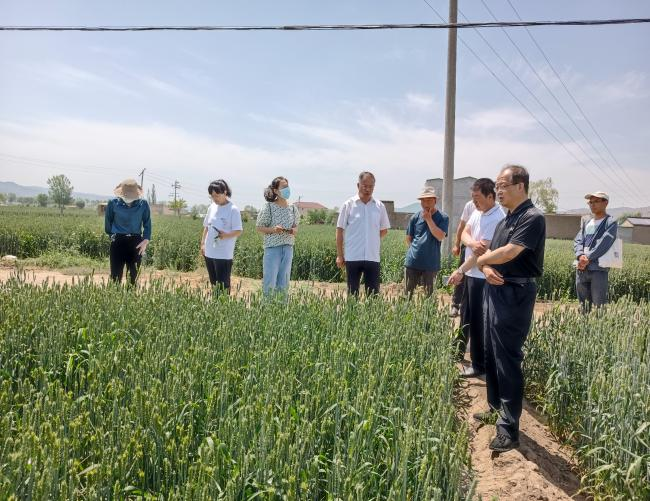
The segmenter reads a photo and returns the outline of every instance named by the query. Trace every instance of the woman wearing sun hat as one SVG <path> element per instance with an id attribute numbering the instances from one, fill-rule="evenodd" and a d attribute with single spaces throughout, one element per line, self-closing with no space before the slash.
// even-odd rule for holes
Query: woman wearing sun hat
<path id="1" fill-rule="evenodd" d="M 108 202 L 105 214 L 105 232 L 111 237 L 110 254 L 110 265 L 111 279 L 119 283 L 122 279 L 124 266 L 127 265 L 131 284 L 135 284 L 141 259 L 151 238 L 151 222 L 150 209 L 147 201 L 141 198 L 143 193 L 141 188 L 134 179 L 125 179 L 113 190 L 116 197 Z"/>

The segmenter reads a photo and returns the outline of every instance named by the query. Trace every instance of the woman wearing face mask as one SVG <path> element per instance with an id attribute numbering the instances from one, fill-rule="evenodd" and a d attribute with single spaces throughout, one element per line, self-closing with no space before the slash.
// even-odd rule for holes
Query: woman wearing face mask
<path id="1" fill-rule="evenodd" d="M 288 180 L 281 176 L 275 178 L 265 190 L 264 195 L 267 202 L 259 212 L 256 225 L 258 231 L 264 235 L 263 282 L 263 291 L 265 295 L 275 292 L 285 293 L 288 288 L 293 254 L 293 248 L 299 220 L 299 214 L 296 207 L 288 203 L 290 192 Z"/>
<path id="2" fill-rule="evenodd" d="M 204 221 L 204 227 L 201 240 L 201 252 L 204 257 L 211 285 L 218 287 L 217 291 L 229 292 L 233 259 L 236 239 L 242 233 L 243 227 L 239 209 L 230 200 L 232 193 L 226 181 L 220 179 L 209 183 L 208 192 L 213 202 L 209 208 Z"/>
<path id="3" fill-rule="evenodd" d="M 135 179 L 125 179 L 113 190 L 116 197 L 108 202 L 105 214 L 105 232 L 111 237 L 110 254 L 110 263 L 111 279 L 120 284 L 125 264 L 128 269 L 131 285 L 135 284 L 140 263 L 151 237 L 151 222 L 150 209 L 146 200 L 142 199 L 142 190 Z"/>

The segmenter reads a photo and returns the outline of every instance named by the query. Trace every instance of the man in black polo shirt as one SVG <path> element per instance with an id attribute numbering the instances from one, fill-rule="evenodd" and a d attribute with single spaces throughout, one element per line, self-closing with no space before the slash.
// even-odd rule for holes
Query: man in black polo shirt
<path id="1" fill-rule="evenodd" d="M 535 278 L 542 275 L 545 240 L 545 220 L 543 214 L 536 208 L 528 197 L 529 175 L 525 167 L 510 165 L 503 168 L 496 180 L 497 199 L 508 212 L 506 218 L 498 222 L 489 250 L 478 259 L 477 264 L 486 277 L 484 304 L 487 398 L 491 411 L 475 414 L 475 418 L 481 420 L 489 419 L 491 412 L 498 411 L 497 430 L 496 436 L 490 444 L 490 448 L 501 453 L 519 446 L 519 420 L 522 410 L 524 383 L 522 368 L 523 353 L 522 349 L 530 328 L 537 290 Z"/>

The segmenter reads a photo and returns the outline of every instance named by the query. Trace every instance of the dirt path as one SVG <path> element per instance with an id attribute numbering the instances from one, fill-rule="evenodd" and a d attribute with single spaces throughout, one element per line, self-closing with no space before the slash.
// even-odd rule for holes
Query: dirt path
<path id="1" fill-rule="evenodd" d="M 576 494 L 579 488 L 579 480 L 569 450 L 562 447 L 550 434 L 540 418 L 529 406 L 525 406 L 521 421 L 520 449 L 501 454 L 490 452 L 488 445 L 494 434 L 494 426 L 480 425 L 471 417 L 473 413 L 487 409 L 484 380 L 470 379 L 465 384 L 463 390 L 468 404 L 461 412 L 467 421 L 471 436 L 472 466 L 477 476 L 477 494 L 485 500 L 549 500 L 587 499 Z M 106 283 L 110 276 L 105 272 L 98 272 L 91 275 L 47 269 L 29 269 L 22 271 L 27 282 L 37 284 L 50 283 L 73 284 L 89 275 L 96 284 Z M 203 270 L 187 273 L 164 271 L 145 272 L 139 279 L 145 284 L 153 280 L 162 278 L 198 287 L 208 287 L 207 273 Z M 299 281 L 291 283 L 291 290 L 303 289 L 322 292 L 327 295 L 345 294 L 345 284 Z M 260 290 L 260 280 L 237 277 L 232 278 L 233 293 L 240 296 Z M 387 284 L 381 289 L 386 296 L 393 297 L 401 293 L 401 284 Z M 16 268 L 2 267 L 0 271 L 0 282 L 4 282 L 16 274 Z M 551 308 L 553 303 L 537 303 L 535 310 L 536 317 Z M 449 304 L 449 295 L 438 295 L 444 307 Z"/>
<path id="2" fill-rule="evenodd" d="M 469 379 L 464 389 L 468 399 L 465 416 L 471 436 L 472 465 L 477 479 L 477 493 L 485 500 L 496 498 L 500 500 L 546 500 L 550 501 L 576 499 L 584 500 L 588 498 L 576 494 L 579 489 L 579 478 L 569 450 L 561 446 L 551 435 L 535 411 L 526 404 L 520 422 L 520 448 L 506 453 L 496 453 L 489 450 L 488 445 L 495 432 L 495 427 L 478 423 L 472 417 L 473 413 L 484 411 L 488 408 L 484 381 L 479 379 Z"/>

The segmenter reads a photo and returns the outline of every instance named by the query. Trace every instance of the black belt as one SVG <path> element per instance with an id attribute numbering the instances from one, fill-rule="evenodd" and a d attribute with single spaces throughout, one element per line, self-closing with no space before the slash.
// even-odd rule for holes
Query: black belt
<path id="1" fill-rule="evenodd" d="M 135 237 L 139 237 L 142 235 L 138 234 L 115 234 L 116 238 L 121 238 L 126 237 L 130 238 Z"/>
<path id="2" fill-rule="evenodd" d="M 531 283 L 536 283 L 536 279 L 531 277 L 504 277 L 504 282 L 509 283 L 521 285 Z"/>

